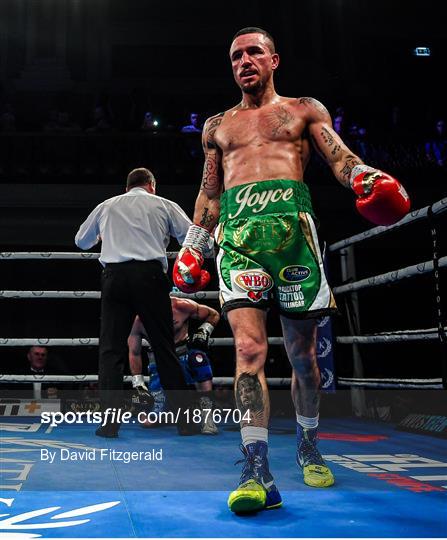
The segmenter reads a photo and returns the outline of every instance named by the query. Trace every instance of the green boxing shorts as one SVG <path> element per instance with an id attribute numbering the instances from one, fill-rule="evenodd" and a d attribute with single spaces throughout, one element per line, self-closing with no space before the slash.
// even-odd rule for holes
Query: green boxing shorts
<path id="1" fill-rule="evenodd" d="M 246 307 L 266 309 L 274 300 L 282 315 L 303 319 L 323 316 L 336 312 L 336 304 L 325 275 L 308 187 L 302 182 L 284 179 L 243 184 L 225 191 L 221 197 L 220 221 L 215 233 L 215 238 L 219 248 L 217 259 L 221 306 L 224 313 L 232 309 Z"/>

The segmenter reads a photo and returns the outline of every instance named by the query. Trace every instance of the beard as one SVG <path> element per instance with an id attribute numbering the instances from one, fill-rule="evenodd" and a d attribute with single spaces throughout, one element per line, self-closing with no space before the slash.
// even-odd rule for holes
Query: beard
<path id="1" fill-rule="evenodd" d="M 256 84 L 249 87 L 242 87 L 241 89 L 243 93 L 250 95 L 254 95 L 258 93 L 262 88 L 262 85 L 259 83 Z"/>
<path id="2" fill-rule="evenodd" d="M 245 85 L 239 85 L 241 89 L 242 92 L 249 95 L 255 95 L 261 91 L 264 87 L 265 85 L 264 83 L 260 78 L 257 82 L 251 85 L 243 86 Z"/>

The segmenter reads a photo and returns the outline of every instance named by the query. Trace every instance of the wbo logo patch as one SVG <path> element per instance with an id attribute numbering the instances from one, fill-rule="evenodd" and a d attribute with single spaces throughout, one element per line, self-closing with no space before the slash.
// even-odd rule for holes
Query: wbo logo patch
<path id="1" fill-rule="evenodd" d="M 268 274 L 262 270 L 256 269 L 239 272 L 235 277 L 235 281 L 238 287 L 247 292 L 247 297 L 254 302 L 259 302 L 263 297 L 265 293 L 273 287 L 273 281 L 269 274 Z"/>
<path id="2" fill-rule="evenodd" d="M 310 268 L 306 266 L 300 265 L 292 265 L 284 268 L 280 271 L 280 277 L 283 281 L 294 283 L 303 281 L 309 278 L 312 272 Z"/>

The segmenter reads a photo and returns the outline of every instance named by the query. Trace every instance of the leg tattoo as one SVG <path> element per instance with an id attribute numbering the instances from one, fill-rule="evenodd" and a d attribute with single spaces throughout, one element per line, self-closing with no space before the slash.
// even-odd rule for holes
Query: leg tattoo
<path id="1" fill-rule="evenodd" d="M 246 373 L 242 373 L 237 377 L 235 391 L 236 404 L 243 417 L 248 410 L 250 419 L 241 420 L 241 427 L 251 426 L 253 427 L 264 426 L 264 418 L 268 413 L 266 405 L 266 397 L 259 379 L 257 375 L 253 375 Z"/>

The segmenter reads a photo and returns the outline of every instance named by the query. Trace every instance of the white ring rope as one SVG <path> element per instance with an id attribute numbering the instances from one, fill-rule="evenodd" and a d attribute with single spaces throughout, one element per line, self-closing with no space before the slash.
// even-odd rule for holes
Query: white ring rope
<path id="1" fill-rule="evenodd" d="M 407 330 L 360 336 L 338 336 L 336 339 L 337 343 L 344 344 L 350 344 L 354 343 L 365 344 L 369 344 L 414 341 L 434 340 L 438 339 L 437 328 L 428 328 L 430 329 L 411 330 Z M 98 338 L 82 338 L 0 338 L 0 347 L 33 346 L 98 346 L 99 341 Z M 230 337 L 222 338 L 210 338 L 210 345 L 217 346 L 229 346 L 234 345 L 234 339 Z M 283 345 L 284 342 L 283 337 L 269 337 L 268 340 L 269 345 Z M 143 339 L 143 345 L 148 346 L 148 342 Z"/>
<path id="2" fill-rule="evenodd" d="M 442 378 L 430 379 L 380 379 L 344 378 L 338 378 L 338 384 L 342 386 L 348 386 L 378 388 L 404 388 L 409 389 L 413 388 L 422 389 L 442 389 Z"/>
<path id="3" fill-rule="evenodd" d="M 336 338 L 337 343 L 344 344 L 370 344 L 385 343 L 413 341 L 438 340 L 439 339 L 438 328 L 431 328 L 423 330 L 408 330 L 389 332 L 383 332 L 374 334 L 355 336 L 340 336 Z"/>
<path id="4" fill-rule="evenodd" d="M 433 261 L 425 262 L 339 286 L 333 289 L 334 294 L 342 294 L 348 292 L 353 292 L 364 288 L 398 282 L 403 279 L 412 277 L 433 271 Z M 340 336 L 336 338 L 337 342 L 343 344 L 368 344 L 412 341 L 435 340 L 439 339 L 437 329 L 424 329 L 380 333 L 371 335 L 355 336 Z M 338 242 L 329 246 L 329 250 L 333 252 L 353 244 L 398 228 L 412 222 L 427 218 L 430 208 L 433 214 L 439 214 L 447 210 L 447 197 L 434 204 L 412 212 L 399 222 L 391 226 L 385 227 L 377 227 Z M 45 298 L 56 299 L 99 299 L 102 294 L 98 291 L 21 291 L 5 290 L 0 292 L 0 298 L 25 299 Z M 28 346 L 37 345 L 60 346 L 98 346 L 98 338 L 25 338 L 21 339 L 11 338 L 0 338 L 0 346 Z M 80 252 L 0 252 L 0 259 L 7 260 L 23 259 L 34 260 L 62 259 L 95 260 L 99 259 L 100 253 Z M 215 291 L 201 291 L 191 294 L 187 294 L 179 292 L 171 293 L 171 296 L 199 300 L 210 299 L 218 299 L 219 293 Z M 210 340 L 211 345 L 234 345 L 234 338 L 215 338 Z M 268 340 L 270 345 L 283 345 L 283 338 L 275 337 Z M 442 257 L 439 261 L 439 267 L 447 267 L 447 257 Z M 177 252 L 167 252 L 167 257 L 171 259 L 176 258 Z"/>
<path id="5" fill-rule="evenodd" d="M 367 278 L 354 282 L 332 288 L 335 294 L 342 294 L 348 292 L 353 292 L 365 288 L 398 282 L 403 279 L 425 274 L 433 271 L 433 261 L 427 261 L 421 263 L 378 275 Z M 23 291 L 5 290 L 0 292 L 0 298 L 73 298 L 96 299 L 100 298 L 100 291 Z M 197 299 L 218 299 L 218 291 L 200 291 L 196 293 L 188 294 L 178 292 L 171 294 L 173 296 Z M 439 259 L 439 268 L 447 267 L 447 255 Z"/>
<path id="6" fill-rule="evenodd" d="M 409 278 L 419 275 L 428 273 L 433 271 L 433 261 L 428 261 L 403 268 L 350 283 L 332 288 L 335 294 L 340 294 L 357 291 L 361 289 L 397 282 L 405 278 Z M 447 266 L 447 255 L 439 259 L 439 267 L 442 268 Z"/>
<path id="7" fill-rule="evenodd" d="M 27 382 L 39 383 L 54 382 L 98 382 L 98 375 L 18 375 L 4 375 L 0 374 L 0 382 L 12 382 L 16 383 Z M 291 378 L 267 378 L 267 383 L 271 386 L 290 386 L 291 382 Z M 234 381 L 234 377 L 213 377 L 213 385 L 233 385 Z M 132 376 L 123 376 L 123 382 L 132 382 Z M 145 376 L 144 378 L 146 382 L 149 382 L 149 377 Z"/>
<path id="8" fill-rule="evenodd" d="M 50 259 L 55 260 L 96 260 L 100 258 L 100 253 L 88 252 L 15 252 L 0 252 L 0 259 L 9 260 L 37 260 L 41 259 L 48 260 Z M 166 254 L 168 259 L 175 259 L 178 253 L 178 251 L 166 252 Z M 214 258 L 210 254 L 209 256 L 205 256 L 205 258 Z"/>
<path id="9" fill-rule="evenodd" d="M 99 340 L 98 338 L 0 338 L 0 347 L 31 346 L 98 346 Z M 209 343 L 215 346 L 230 346 L 234 344 L 234 339 L 230 337 L 226 338 L 210 338 Z M 270 345 L 283 345 L 283 337 L 272 337 L 267 339 Z M 149 343 L 145 340 L 143 340 L 143 346 L 149 346 Z"/>
<path id="10" fill-rule="evenodd" d="M 403 279 L 425 274 L 433 271 L 433 261 L 428 261 L 396 270 L 332 288 L 335 294 L 340 294 L 357 291 L 361 289 L 397 282 Z M 29 291 L 5 290 L 0 292 L 0 298 L 28 299 L 33 298 L 55 298 L 64 299 L 71 298 L 100 299 L 100 291 Z M 192 294 L 188 294 L 180 292 L 171 293 L 171 296 L 196 299 L 200 300 L 207 299 L 218 299 L 219 292 L 215 291 L 200 291 Z M 447 267 L 447 255 L 439 259 L 439 268 Z"/>
<path id="11" fill-rule="evenodd" d="M 430 207 L 433 214 L 440 214 L 447 210 L 447 198 L 444 198 L 430 206 L 429 206 L 413 211 L 398 222 L 396 224 L 388 226 L 379 226 L 336 242 L 328 247 L 330 252 L 334 252 L 349 246 L 363 241 L 383 234 L 399 228 L 408 224 L 414 222 L 427 218 Z"/>
<path id="12" fill-rule="evenodd" d="M 429 379 L 413 378 L 408 379 L 396 378 L 362 378 L 346 377 L 342 377 L 338 380 L 346 382 L 369 382 L 400 383 L 425 384 L 433 384 L 437 383 L 442 382 L 442 378 L 433 378 Z"/>
<path id="13" fill-rule="evenodd" d="M 427 217 L 430 206 L 427 206 L 413 211 L 394 225 L 386 226 L 378 226 L 358 234 L 339 241 L 329 246 L 329 251 L 333 252 L 362 241 L 383 234 L 392 230 L 397 229 L 410 223 L 418 221 Z M 65 259 L 94 260 L 99 259 L 100 254 L 91 252 L 0 252 L 0 259 L 7 259 L 11 260 L 24 259 L 32 260 L 45 259 L 53 259 L 61 260 Z M 433 214 L 439 214 L 447 210 L 447 197 L 431 205 Z M 178 252 L 167 252 L 167 257 L 171 259 L 176 257 Z"/>
<path id="14" fill-rule="evenodd" d="M 402 388 L 435 389 L 442 389 L 442 379 L 368 379 L 346 378 L 339 378 L 338 383 L 342 386 L 359 386 L 379 388 Z M 0 383 L 5 382 L 21 383 L 26 382 L 38 383 L 63 382 L 98 382 L 98 375 L 13 375 L 0 375 Z M 289 387 L 291 383 L 291 378 L 267 378 L 268 385 L 274 387 Z M 234 381 L 234 377 L 215 377 L 212 382 L 216 385 L 233 385 Z M 123 376 L 123 382 L 132 382 L 132 376 Z M 149 382 L 149 377 L 145 377 L 145 381 Z"/>
<path id="15" fill-rule="evenodd" d="M 33 299 L 37 298 L 52 299 L 100 299 L 101 295 L 100 291 L 29 291 L 9 290 L 0 291 L 0 298 L 25 299 Z M 196 300 L 201 300 L 208 299 L 213 300 L 218 299 L 219 292 L 215 291 L 197 291 L 199 292 L 189 294 L 180 292 L 171 293 L 171 297 L 188 298 Z"/>
<path id="16" fill-rule="evenodd" d="M 409 213 L 402 219 L 393 225 L 374 227 L 363 232 L 349 237 L 334 243 L 329 246 L 328 251 L 333 252 L 383 234 L 402 227 L 411 223 L 427 218 L 430 207 L 433 214 L 441 214 L 447 210 L 447 197 L 434 203 L 430 206 L 425 206 Z M 5 251 L 0 253 L 0 259 L 8 259 L 12 260 L 19 259 L 69 259 L 92 260 L 99 259 L 99 253 L 83 252 L 41 252 L 27 251 L 15 252 Z M 169 259 L 174 259 L 177 255 L 178 251 L 168 251 L 166 254 Z"/>
<path id="17" fill-rule="evenodd" d="M 433 214 L 440 214 L 447 210 L 447 198 L 444 198 L 429 206 L 413 211 L 394 225 L 386 226 L 378 226 L 358 234 L 339 241 L 329 246 L 329 251 L 333 252 L 362 241 L 383 234 L 392 230 L 397 229 L 410 223 L 418 221 L 427 217 L 430 207 Z M 91 252 L 0 252 L 0 259 L 10 260 L 25 259 L 31 260 L 46 259 L 61 260 L 65 259 L 94 260 L 99 259 L 100 254 Z M 175 251 L 171 252 L 167 252 L 167 257 L 170 259 L 176 258 L 178 252 Z"/>

